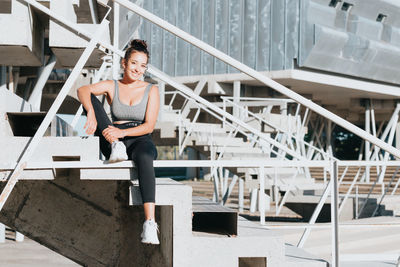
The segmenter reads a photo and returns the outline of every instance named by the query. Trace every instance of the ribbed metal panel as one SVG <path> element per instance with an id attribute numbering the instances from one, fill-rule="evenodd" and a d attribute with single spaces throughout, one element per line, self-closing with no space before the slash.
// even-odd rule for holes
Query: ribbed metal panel
<path id="1" fill-rule="evenodd" d="M 297 66 L 396 83 L 400 82 L 397 74 L 400 67 L 400 4 L 390 0 L 352 0 L 340 1 L 333 7 L 330 0 L 148 0 L 143 2 L 143 7 L 155 14 L 251 67 L 261 71 L 292 69 Z M 147 39 L 151 45 L 151 63 L 170 75 L 175 76 L 228 73 L 238 72 L 230 67 L 197 48 L 146 22 L 142 22 L 140 29 L 141 38 Z"/>
<path id="2" fill-rule="evenodd" d="M 258 18 L 257 25 L 258 29 L 257 48 L 257 52 L 256 57 L 257 61 L 256 68 L 259 70 L 270 70 L 271 38 L 270 30 L 271 28 L 271 0 L 259 0 L 258 7 L 259 12 L 258 13 Z"/>
<path id="3" fill-rule="evenodd" d="M 201 39 L 210 45 L 215 46 L 215 12 L 216 14 L 215 7 L 215 1 L 210 0 L 208 1 L 198 1 L 203 3 L 202 4 L 201 12 L 202 16 L 201 21 L 202 28 L 201 35 Z M 205 52 L 201 52 L 201 74 L 214 74 L 214 58 Z"/>
<path id="4" fill-rule="evenodd" d="M 189 10 L 190 8 L 190 33 L 197 38 L 202 39 L 202 1 L 195 0 L 191 0 Z M 189 71 L 188 75 L 197 75 L 201 73 L 201 62 L 200 49 L 199 49 L 191 45 L 189 47 Z M 165 52 L 168 53 L 168 51 Z"/>
<path id="5" fill-rule="evenodd" d="M 162 68 L 165 72 L 175 76 L 176 52 L 176 37 L 167 31 L 163 31 L 163 44 L 162 51 L 172 51 L 168 53 L 162 53 L 163 57 L 163 66 Z M 164 16 L 165 20 L 172 24 L 176 25 L 177 11 L 177 0 L 168 0 L 168 4 L 165 2 L 164 12 Z"/>
<path id="6" fill-rule="evenodd" d="M 242 7 L 243 1 L 239 0 L 229 0 L 229 19 L 228 24 L 229 36 L 229 40 L 228 55 L 236 59 L 241 61 L 242 57 L 242 43 L 243 39 L 242 37 L 243 33 L 242 28 L 244 18 L 242 14 Z M 240 72 L 229 65 L 228 72 L 232 73 Z"/>
<path id="7" fill-rule="evenodd" d="M 224 0 L 215 0 L 215 30 L 214 35 L 215 43 L 215 47 L 224 53 L 228 53 L 229 35 L 229 13 L 228 15 L 229 8 L 228 1 Z M 217 59 L 215 61 L 215 73 L 219 74 L 220 73 L 227 73 L 227 65 L 223 62 Z"/>
<path id="8" fill-rule="evenodd" d="M 176 61 L 175 68 L 176 66 L 175 76 L 184 76 L 188 75 L 188 71 L 189 67 L 188 63 L 189 55 L 189 44 L 181 39 L 177 38 L 176 56 L 175 61 Z M 176 19 L 177 26 L 184 31 L 189 32 L 190 30 L 190 22 L 189 18 L 190 10 L 190 2 L 186 0 L 178 0 L 178 15 Z"/>

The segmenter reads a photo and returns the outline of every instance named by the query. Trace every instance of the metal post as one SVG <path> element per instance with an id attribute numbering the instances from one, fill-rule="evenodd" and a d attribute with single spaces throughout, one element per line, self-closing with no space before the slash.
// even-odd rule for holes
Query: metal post
<path id="1" fill-rule="evenodd" d="M 265 179 L 264 166 L 260 166 L 259 169 L 259 176 L 258 174 L 259 182 L 259 200 L 258 198 L 259 204 L 260 222 L 260 224 L 264 225 L 265 223 L 265 196 L 264 198 L 265 192 Z"/>
<path id="2" fill-rule="evenodd" d="M 257 201 L 257 197 L 258 189 L 255 188 L 251 190 L 250 197 L 250 213 L 254 213 L 256 210 Z"/>
<path id="3" fill-rule="evenodd" d="M 331 161 L 331 176 L 330 174 L 332 183 L 331 199 L 331 215 L 332 237 L 332 266 L 334 267 L 338 267 L 339 265 L 339 231 L 338 226 L 339 222 L 338 213 L 338 203 L 339 199 L 338 192 L 338 182 L 337 184 L 338 176 L 338 167 L 337 162 L 338 161 L 335 160 Z"/>
<path id="4" fill-rule="evenodd" d="M 236 175 L 234 175 L 231 182 L 229 186 L 225 192 L 224 196 L 223 197 L 222 204 L 225 205 L 229 197 L 232 192 L 237 180 L 238 180 L 238 176 Z M 226 171 L 228 171 L 227 168 Z M 239 197 L 240 200 L 240 195 Z M 240 194 L 240 192 L 238 193 Z M 239 189 L 240 191 L 240 188 Z"/>
<path id="5" fill-rule="evenodd" d="M 330 193 L 332 187 L 332 183 L 333 179 L 330 179 L 329 182 L 326 187 L 315 210 L 314 210 L 313 214 L 310 219 L 309 224 L 310 225 L 316 224 L 315 223 L 316 221 L 322 208 L 325 203 L 326 200 Z M 304 245 L 310 233 L 311 229 L 311 227 L 306 227 L 306 228 L 303 233 L 303 234 L 298 243 L 297 246 L 298 247 L 302 248 Z"/>
<path id="6" fill-rule="evenodd" d="M 0 66 L 0 87 L 3 87 L 1 86 L 6 85 L 6 66 Z"/>
<path id="7" fill-rule="evenodd" d="M 1 223 L 0 224 L 0 243 L 5 243 L 5 225 Z"/>
<path id="8" fill-rule="evenodd" d="M 238 206 L 239 212 L 243 212 L 244 208 L 244 182 L 242 178 L 239 178 L 239 197 L 238 204 L 239 202 Z"/>
<path id="9" fill-rule="evenodd" d="M 327 122 L 326 142 L 326 149 L 327 153 L 331 156 L 333 156 L 331 136 L 332 136 L 332 123 L 329 119 Z"/>
<path id="10" fill-rule="evenodd" d="M 91 0 L 87 1 L 89 2 L 90 12 L 92 20 L 93 25 L 94 24 L 98 24 L 99 20 L 98 19 L 97 10 L 98 12 L 97 7 L 97 1 Z"/>
<path id="11" fill-rule="evenodd" d="M 340 205 L 339 210 L 339 216 L 340 214 L 343 209 L 347 199 L 348 199 L 349 196 L 353 188 L 356 183 L 359 176 L 361 172 L 361 168 L 359 168 L 349 188 L 347 192 Z M 363 175 L 364 177 L 365 173 L 365 171 Z"/>
<path id="12" fill-rule="evenodd" d="M 366 101 L 365 114 L 365 131 L 368 133 L 370 133 L 370 105 L 369 101 Z M 370 159 L 370 142 L 367 140 L 365 140 L 365 150 L 364 148 L 365 154 L 365 161 L 369 161 Z M 370 182 L 370 166 L 366 166 L 366 177 L 365 175 L 366 182 Z"/>
<path id="13" fill-rule="evenodd" d="M 376 125 L 375 118 L 375 114 L 373 104 L 371 100 L 371 106 L 370 111 L 371 121 L 372 133 L 376 138 L 377 136 Z M 377 175 L 379 172 L 379 166 L 376 166 Z M 373 152 L 371 150 L 370 155 L 370 157 Z M 375 145 L 374 147 L 376 147 Z M 371 160 L 371 157 L 370 158 Z"/>
<path id="14" fill-rule="evenodd" d="M 382 134 L 380 138 L 380 140 L 385 141 L 388 134 L 394 122 L 395 124 L 398 118 L 398 114 L 400 111 L 400 104 L 397 104 L 395 109 L 388 123 L 387 124 L 385 129 Z M 379 147 L 375 147 L 374 153 L 370 159 L 374 161 L 377 157 L 379 161 L 379 159 L 378 152 L 379 154 L 380 149 Z"/>
<path id="15" fill-rule="evenodd" d="M 41 67 L 38 74 L 38 78 L 30 96 L 28 101 L 35 109 L 39 111 L 40 110 L 42 95 L 43 89 L 54 67 L 56 63 L 56 58 L 54 54 L 51 54 L 51 55 L 48 61 L 45 66 Z"/>
<path id="16" fill-rule="evenodd" d="M 26 148 L 22 153 L 20 159 L 14 169 L 10 175 L 7 183 L 2 192 L 0 196 L 0 210 L 2 209 L 5 203 L 12 191 L 17 182 L 20 175 L 30 159 L 38 145 L 45 132 L 52 120 L 74 83 L 91 54 L 95 48 L 103 32 L 108 24 L 109 21 L 103 20 L 95 34 L 93 38 L 89 43 L 82 54 L 74 68 L 52 105 L 34 136 L 28 144 Z"/>
<path id="17" fill-rule="evenodd" d="M 399 117 L 397 113 L 395 116 L 395 121 L 394 121 L 390 130 L 389 136 L 388 139 L 388 143 L 391 144 L 393 143 L 394 135 L 396 131 L 396 129 L 398 118 Z M 381 171 L 379 175 L 378 181 L 379 183 L 383 183 L 385 174 L 386 172 L 386 166 L 382 166 Z M 389 156 L 390 154 L 386 151 L 385 150 L 383 162 L 387 162 L 389 160 Z"/>
<path id="18" fill-rule="evenodd" d="M 24 235 L 16 231 L 15 236 L 15 241 L 18 242 L 23 242 L 24 240 Z"/>
<path id="19" fill-rule="evenodd" d="M 119 49 L 119 17 L 120 11 L 119 13 L 120 7 L 119 3 L 115 2 L 114 1 L 113 12 L 113 46 Z M 113 67 L 112 65 L 113 73 L 113 79 L 118 81 L 119 77 L 120 65 L 120 58 L 118 54 L 114 52 L 113 55 Z"/>
<path id="20" fill-rule="evenodd" d="M 161 121 L 162 121 L 164 111 L 165 103 L 165 82 L 161 81 L 159 81 L 158 84 L 160 100 L 160 104 L 158 116 L 158 120 Z"/>
<path id="21" fill-rule="evenodd" d="M 233 86 L 233 101 L 236 105 L 237 104 L 240 102 L 240 97 L 241 85 L 240 81 L 234 81 Z M 239 110 L 237 106 L 235 105 L 233 108 L 233 116 L 238 117 L 239 117 Z"/>
<path id="22" fill-rule="evenodd" d="M 358 215 L 359 211 L 358 212 L 359 206 L 359 200 L 358 189 L 358 185 L 356 185 L 355 200 L 355 219 L 358 219 Z"/>

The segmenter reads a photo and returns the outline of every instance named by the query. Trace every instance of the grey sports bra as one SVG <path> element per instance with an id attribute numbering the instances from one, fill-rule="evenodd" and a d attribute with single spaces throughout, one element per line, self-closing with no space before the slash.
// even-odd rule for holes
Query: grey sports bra
<path id="1" fill-rule="evenodd" d="M 113 121 L 136 121 L 143 122 L 145 117 L 148 99 L 149 92 L 152 85 L 151 83 L 146 87 L 144 95 L 141 101 L 137 104 L 131 106 L 121 103 L 119 97 L 119 89 L 117 80 L 114 81 L 115 87 L 113 100 L 111 104 L 111 116 Z"/>

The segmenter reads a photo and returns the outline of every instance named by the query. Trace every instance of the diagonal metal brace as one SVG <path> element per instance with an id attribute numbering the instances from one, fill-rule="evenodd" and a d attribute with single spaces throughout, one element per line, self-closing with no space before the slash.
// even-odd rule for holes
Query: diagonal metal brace
<path id="1" fill-rule="evenodd" d="M 10 176 L 7 183 L 0 196 L 0 211 L 1 211 L 5 203 L 10 195 L 18 180 L 18 179 L 23 171 L 38 145 L 44 134 L 70 90 L 85 64 L 100 40 L 102 34 L 110 22 L 104 19 L 97 30 L 82 54 L 70 75 L 52 105 L 45 117 L 39 128 L 26 147 L 26 148 L 21 154 L 21 156 Z"/>

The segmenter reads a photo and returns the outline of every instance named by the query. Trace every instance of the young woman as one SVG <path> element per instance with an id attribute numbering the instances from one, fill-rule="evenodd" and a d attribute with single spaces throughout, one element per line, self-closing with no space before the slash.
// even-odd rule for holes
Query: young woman
<path id="1" fill-rule="evenodd" d="M 129 159 L 134 161 L 138 171 L 139 185 L 144 206 L 145 221 L 143 225 L 142 242 L 150 244 L 159 244 L 157 233 L 158 227 L 155 221 L 155 177 L 153 165 L 153 161 L 157 156 L 157 152 L 150 135 L 154 129 L 159 109 L 159 95 L 157 87 L 141 80 L 147 66 L 149 56 L 146 41 L 135 39 L 130 44 L 122 61 L 122 66 L 124 70 L 123 78 L 118 81 L 107 80 L 78 88 L 78 96 L 87 114 L 87 121 L 84 127 L 87 134 L 94 134 L 100 137 L 100 149 L 110 163 Z M 99 100 L 95 96 L 104 94 L 111 108 L 112 123 L 108 118 Z"/>

